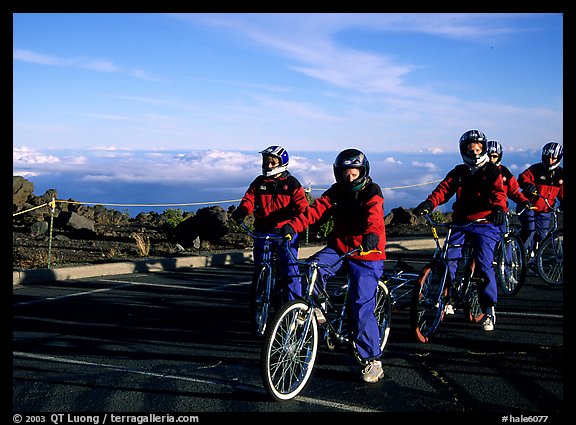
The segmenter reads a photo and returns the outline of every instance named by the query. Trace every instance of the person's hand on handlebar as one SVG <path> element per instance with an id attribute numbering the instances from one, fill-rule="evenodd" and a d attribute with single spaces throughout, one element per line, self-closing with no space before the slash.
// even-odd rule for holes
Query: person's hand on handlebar
<path id="1" fill-rule="evenodd" d="M 284 238 L 289 239 L 291 240 L 296 233 L 296 232 L 293 227 L 289 224 L 284 224 L 280 229 L 279 234 Z"/>
<path id="2" fill-rule="evenodd" d="M 377 250 L 379 241 L 379 236 L 373 233 L 367 233 L 369 234 L 364 234 L 362 238 L 362 245 L 361 243 L 362 251 L 365 252 L 375 250 Z"/>
<path id="3" fill-rule="evenodd" d="M 493 223 L 494 224 L 498 226 L 504 224 L 505 220 L 506 213 L 504 212 L 503 208 L 499 206 L 495 206 L 493 210 L 490 218 Z"/>
<path id="4" fill-rule="evenodd" d="M 246 216 L 245 212 L 241 209 L 240 208 L 236 208 L 232 214 L 231 217 L 235 222 L 239 224 L 242 223 Z"/>
<path id="5" fill-rule="evenodd" d="M 434 207 L 433 203 L 429 200 L 424 200 L 426 201 L 421 202 L 413 211 L 414 214 L 419 216 L 425 214 L 432 212 L 434 208 Z"/>
<path id="6" fill-rule="evenodd" d="M 539 193 L 535 185 L 531 184 L 527 184 L 525 187 L 524 192 L 529 194 L 531 196 L 535 196 L 535 197 L 539 196 Z"/>

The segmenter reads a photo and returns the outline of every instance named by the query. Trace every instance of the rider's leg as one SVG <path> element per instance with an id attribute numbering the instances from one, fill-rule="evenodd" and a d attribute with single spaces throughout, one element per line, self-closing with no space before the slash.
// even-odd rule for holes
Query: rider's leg
<path id="1" fill-rule="evenodd" d="M 524 244 L 527 253 L 530 253 L 534 249 L 533 244 L 533 240 L 536 228 L 535 217 L 535 212 L 532 210 L 527 210 L 519 216 L 521 227 L 520 236 Z"/>
<path id="2" fill-rule="evenodd" d="M 374 314 L 378 281 L 384 270 L 384 260 L 370 261 L 351 260 L 348 262 L 349 268 L 348 272 L 350 279 L 349 297 L 350 305 L 350 322 L 359 354 L 363 359 L 370 360 L 377 359 L 381 356 L 380 341 L 380 334 L 377 321 Z"/>
<path id="3" fill-rule="evenodd" d="M 497 302 L 497 285 L 495 271 L 493 266 L 494 252 L 497 243 L 500 237 L 500 231 L 499 227 L 491 223 L 483 223 L 471 226 L 471 230 L 473 234 L 473 247 L 477 262 L 475 271 L 481 278 L 482 283 L 478 284 L 478 295 L 480 306 L 483 312 L 486 313 L 488 308 L 495 306 Z"/>
<path id="4" fill-rule="evenodd" d="M 535 226 L 535 232 L 534 241 L 540 243 L 545 238 L 551 226 L 552 216 L 552 212 L 535 212 L 534 216 Z"/>
<path id="5" fill-rule="evenodd" d="M 278 251 L 278 263 L 283 282 L 286 286 L 287 290 L 287 299 L 290 300 L 296 299 L 302 295 L 302 288 L 300 274 L 298 265 L 286 251 L 286 247 L 283 243 Z M 289 248 L 296 259 L 297 258 L 299 245 L 299 235 L 295 234 L 289 244 L 288 250 Z"/>
<path id="6" fill-rule="evenodd" d="M 450 246 L 447 250 L 446 257 L 449 270 L 450 277 L 452 281 L 454 281 L 456 273 L 458 266 L 458 261 L 462 256 L 462 247 L 465 241 L 465 233 L 458 230 L 454 230 L 448 242 Z M 454 248 L 452 245 L 460 245 Z"/>

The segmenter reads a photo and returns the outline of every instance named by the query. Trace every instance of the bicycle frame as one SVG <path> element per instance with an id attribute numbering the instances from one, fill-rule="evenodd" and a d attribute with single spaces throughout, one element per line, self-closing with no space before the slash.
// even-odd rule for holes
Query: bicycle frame
<path id="1" fill-rule="evenodd" d="M 411 323 L 417 339 L 421 342 L 428 342 L 429 338 L 436 333 L 440 324 L 443 320 L 449 304 L 461 305 L 469 322 L 477 322 L 483 319 L 484 315 L 479 308 L 477 290 L 471 290 L 474 275 L 475 263 L 475 257 L 466 253 L 467 240 L 462 244 L 453 244 L 451 240 L 453 230 L 464 229 L 483 220 L 477 220 L 464 224 L 440 223 L 433 220 L 428 213 L 423 216 L 431 226 L 433 236 L 436 246 L 432 261 L 424 267 L 419 277 L 416 288 L 413 292 L 411 308 Z M 448 261 L 456 261 L 464 259 L 464 275 L 460 277 L 457 269 L 455 283 L 451 280 Z M 457 248 L 462 247 L 462 255 L 458 258 L 447 258 L 449 248 Z M 441 245 L 436 227 L 443 227 L 447 229 L 447 233 Z"/>
<path id="2" fill-rule="evenodd" d="M 277 270 L 276 257 L 276 250 L 272 246 L 273 243 L 280 243 L 282 239 L 281 235 L 259 234 L 250 230 L 243 221 L 241 225 L 248 234 L 255 240 L 264 240 L 262 262 L 258 265 L 259 269 L 255 269 L 254 274 L 254 278 L 251 284 L 250 293 L 250 317 L 249 317 L 252 330 L 257 337 L 262 337 L 265 331 L 272 302 L 272 297 L 276 284 L 276 274 Z"/>

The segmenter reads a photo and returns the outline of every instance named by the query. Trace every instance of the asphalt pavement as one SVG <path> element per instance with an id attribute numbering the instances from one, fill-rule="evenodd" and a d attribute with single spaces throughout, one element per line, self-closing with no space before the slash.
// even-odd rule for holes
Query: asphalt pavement
<path id="1" fill-rule="evenodd" d="M 143 271 L 14 285 L 12 301 L 12 414 L 28 423 L 39 418 L 57 425 L 49 414 L 66 412 L 91 414 L 102 423 L 118 412 L 124 422 L 137 420 L 131 414 L 157 414 L 163 422 L 175 422 L 166 415 L 176 415 L 180 422 L 195 417 L 204 423 L 212 418 L 209 413 L 233 413 L 229 420 L 241 420 L 248 413 L 323 413 L 322 420 L 353 420 L 348 414 L 382 415 L 381 420 L 404 420 L 410 417 L 432 422 L 500 423 L 521 422 L 564 423 L 565 377 L 563 289 L 546 285 L 536 274 L 530 272 L 525 285 L 515 297 L 499 297 L 496 330 L 484 333 L 479 325 L 467 323 L 461 313 L 446 317 L 437 336 L 427 344 L 416 342 L 409 327 L 409 311 L 403 308 L 393 312 L 391 335 L 382 359 L 386 376 L 376 384 L 365 384 L 359 378 L 359 366 L 344 346 L 331 352 L 323 343 L 310 383 L 296 399 L 282 403 L 272 401 L 265 391 L 260 378 L 260 340 L 251 335 L 248 320 L 249 286 L 253 267 L 250 261 L 234 256 L 209 259 L 211 267 L 191 266 L 153 272 Z M 386 265 L 391 266 L 395 258 L 407 258 L 416 268 L 430 258 L 430 251 L 420 255 L 399 243 Z M 314 420 L 308 415 L 297 419 Z M 159 268 L 175 264 L 158 264 Z"/>

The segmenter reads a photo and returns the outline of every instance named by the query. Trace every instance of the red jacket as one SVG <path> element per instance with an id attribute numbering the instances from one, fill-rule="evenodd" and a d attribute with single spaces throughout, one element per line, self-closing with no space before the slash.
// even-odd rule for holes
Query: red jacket
<path id="1" fill-rule="evenodd" d="M 498 205 L 506 212 L 507 197 L 499 167 L 492 163 L 487 163 L 473 173 L 467 165 L 461 164 L 452 169 L 427 198 L 436 207 L 447 202 L 454 194 L 457 198 L 452 207 L 453 211 L 452 217 L 454 221 L 467 222 L 482 218 L 487 218 Z"/>
<path id="2" fill-rule="evenodd" d="M 535 211 L 540 212 L 548 212 L 550 211 L 543 197 L 547 199 L 550 205 L 554 205 L 556 198 L 563 203 L 563 168 L 559 166 L 553 170 L 549 171 L 542 163 L 537 163 L 532 165 L 518 176 L 518 181 L 520 186 L 524 193 L 533 204 Z M 534 196 L 527 193 L 528 185 L 534 185 L 541 196 Z"/>
<path id="3" fill-rule="evenodd" d="M 324 222 L 332 215 L 334 226 L 328 237 L 328 245 L 342 254 L 360 246 L 362 242 L 362 236 L 369 233 L 375 234 L 379 237 L 378 249 L 382 253 L 372 253 L 365 255 L 355 255 L 350 258 L 370 261 L 386 259 L 385 251 L 386 239 L 384 221 L 384 200 L 380 186 L 370 180 L 359 192 L 352 192 L 348 190 L 342 190 L 338 184 L 334 184 L 319 197 L 302 213 L 289 223 L 298 234 L 310 226 L 320 221 Z"/>
<path id="4" fill-rule="evenodd" d="M 521 205 L 530 200 L 520 191 L 520 187 L 518 181 L 506 166 L 500 164 L 499 166 L 502 176 L 504 187 L 506 191 L 508 198 L 513 200 L 516 204 Z M 508 208 L 505 210 L 508 211 Z"/>
<path id="5" fill-rule="evenodd" d="M 254 226 L 256 230 L 263 232 L 270 232 L 281 227 L 288 222 L 295 216 L 303 212 L 308 206 L 308 202 L 303 188 L 298 180 L 287 171 L 286 171 L 276 178 L 272 177 L 258 176 L 249 186 L 238 207 L 238 209 L 246 215 L 253 213 L 255 218 Z"/>

